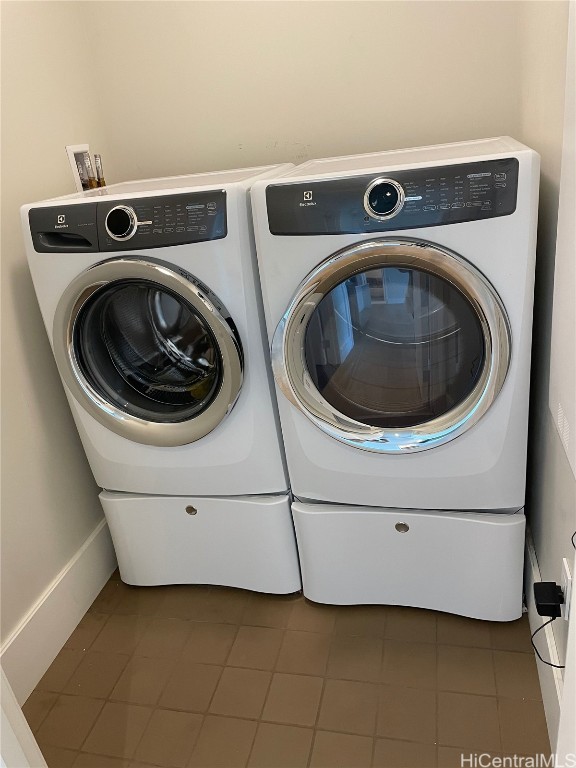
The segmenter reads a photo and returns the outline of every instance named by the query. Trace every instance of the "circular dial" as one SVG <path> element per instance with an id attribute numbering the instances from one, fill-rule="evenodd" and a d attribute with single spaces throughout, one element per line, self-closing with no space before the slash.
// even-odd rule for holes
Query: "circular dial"
<path id="1" fill-rule="evenodd" d="M 116 206 L 110 210 L 106 216 L 105 223 L 105 227 L 108 234 L 115 240 L 121 241 L 129 239 L 135 234 L 137 227 L 137 217 L 135 212 L 131 207 L 125 206 Z"/>
<path id="2" fill-rule="evenodd" d="M 385 220 L 398 214 L 403 206 L 405 198 L 404 190 L 400 184 L 392 179 L 383 178 L 379 178 L 372 181 L 365 192 L 364 199 L 364 208 L 370 217 L 380 220 Z"/>

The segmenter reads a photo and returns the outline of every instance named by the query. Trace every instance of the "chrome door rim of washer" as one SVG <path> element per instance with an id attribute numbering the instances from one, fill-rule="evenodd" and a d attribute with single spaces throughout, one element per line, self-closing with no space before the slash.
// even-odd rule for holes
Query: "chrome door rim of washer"
<path id="1" fill-rule="evenodd" d="M 116 434 L 138 443 L 163 447 L 173 447 L 191 443 L 203 437 L 217 427 L 232 409 L 238 397 L 243 382 L 243 364 L 239 341 L 222 313 L 223 308 L 213 294 L 191 275 L 168 263 L 135 257 L 125 257 L 105 261 L 94 265 L 78 276 L 70 283 L 59 301 L 54 318 L 53 329 L 54 354 L 61 377 L 76 401 L 101 424 Z M 81 310 L 94 293 L 109 284 L 129 279 L 140 279 L 168 289 L 185 299 L 200 315 L 215 337 L 221 356 L 223 373 L 219 391 L 205 410 L 190 419 L 179 422 L 157 422 L 141 419 L 118 408 L 97 392 L 86 379 L 79 366 L 74 347 L 74 326 Z"/>
<path id="2" fill-rule="evenodd" d="M 319 428 L 336 439 L 354 447 L 377 453 L 407 453 L 427 450 L 451 441 L 472 427 L 488 410 L 501 390 L 509 367 L 511 344 L 510 327 L 504 306 L 496 292 L 481 272 L 458 255 L 441 246 L 423 241 L 381 238 L 362 242 L 338 251 L 315 268 L 301 283 L 276 329 L 272 343 L 272 365 L 277 385 L 290 402 L 300 410 Z M 344 415 L 324 399 L 311 379 L 305 360 L 305 341 L 307 325 L 320 301 L 337 285 L 356 274 L 378 267 L 412 268 L 439 276 L 454 286 L 472 305 L 481 327 L 485 348 L 485 357 L 482 370 L 474 389 L 457 406 L 432 420 L 410 427 L 381 428 L 368 425 Z"/>

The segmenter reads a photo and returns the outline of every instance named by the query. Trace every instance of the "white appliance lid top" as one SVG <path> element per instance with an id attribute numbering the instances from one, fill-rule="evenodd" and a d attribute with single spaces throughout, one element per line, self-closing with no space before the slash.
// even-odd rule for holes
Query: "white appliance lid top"
<path id="1" fill-rule="evenodd" d="M 78 199 L 85 199 L 145 192 L 149 191 L 160 192 L 169 192 L 184 188 L 217 187 L 228 184 L 246 181 L 247 179 L 256 178 L 277 169 L 280 173 L 287 168 L 288 164 L 280 164 L 276 165 L 263 166 L 231 170 L 226 170 L 187 175 L 123 182 L 51 199 L 53 200 Z"/>
<path id="2" fill-rule="evenodd" d="M 283 175 L 283 178 L 294 178 L 337 173 L 377 170 L 381 167 L 414 164 L 434 164 L 462 159 L 477 158 L 494 154 L 516 152 L 529 149 L 509 136 L 489 139 L 470 141 L 381 152 L 312 160 L 297 166 Z"/>

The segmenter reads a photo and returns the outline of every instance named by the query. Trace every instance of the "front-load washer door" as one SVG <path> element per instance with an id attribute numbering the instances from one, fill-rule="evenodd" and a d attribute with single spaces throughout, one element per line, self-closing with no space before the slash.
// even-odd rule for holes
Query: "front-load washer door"
<path id="1" fill-rule="evenodd" d="M 504 383 L 510 360 L 510 332 L 505 310 L 496 292 L 481 273 L 460 256 L 434 244 L 401 239 L 377 239 L 356 244 L 331 256 L 310 273 L 300 286 L 274 334 L 272 352 L 275 379 L 285 396 L 323 431 L 344 443 L 369 451 L 395 453 L 427 450 L 453 439 L 474 425 L 490 407 Z"/>
<path id="2" fill-rule="evenodd" d="M 176 446 L 191 443 L 212 431 L 232 409 L 241 389 L 243 365 L 240 339 L 226 309 L 210 289 L 191 275 L 169 264 L 155 260 L 127 257 L 98 263 L 74 279 L 62 296 L 55 315 L 53 333 L 55 356 L 61 376 L 74 398 L 100 423 L 117 434 L 139 443 L 160 446 Z"/>

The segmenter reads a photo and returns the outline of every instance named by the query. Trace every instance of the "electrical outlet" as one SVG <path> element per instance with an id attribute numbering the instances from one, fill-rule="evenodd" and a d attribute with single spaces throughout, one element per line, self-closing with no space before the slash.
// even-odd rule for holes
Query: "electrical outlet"
<path id="1" fill-rule="evenodd" d="M 561 580 L 561 586 L 564 597 L 564 602 L 561 606 L 561 617 L 567 621 L 569 620 L 572 588 L 572 577 L 569 564 L 567 559 L 563 557 Z"/>

